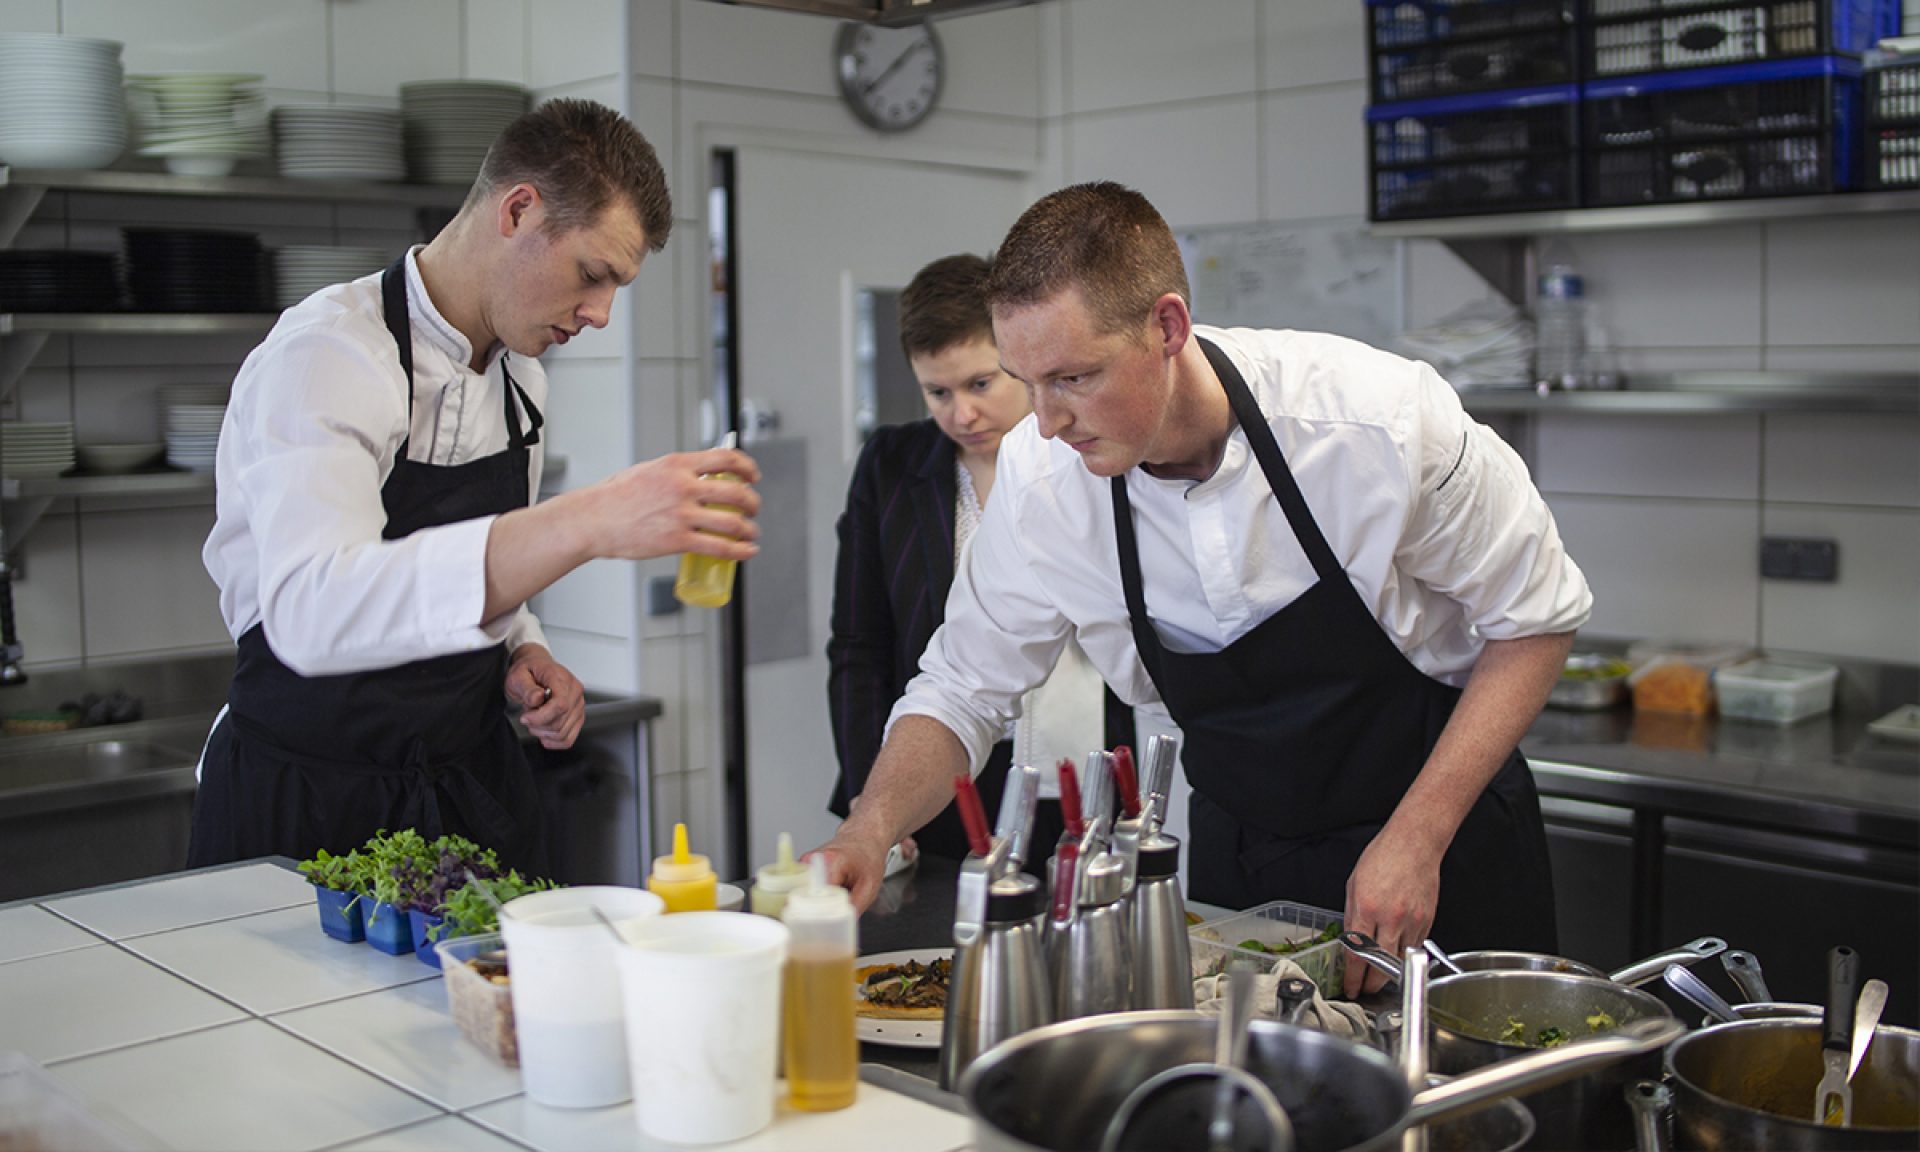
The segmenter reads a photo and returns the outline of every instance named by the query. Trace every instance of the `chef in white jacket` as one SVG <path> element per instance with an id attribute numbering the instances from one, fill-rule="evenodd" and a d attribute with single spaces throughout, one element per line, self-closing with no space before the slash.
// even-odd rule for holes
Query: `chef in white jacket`
<path id="1" fill-rule="evenodd" d="M 1236 908 L 1279 898 L 1343 910 L 1348 924 L 1395 950 L 1432 932 L 1446 947 L 1554 950 L 1555 922 L 1544 831 L 1533 781 L 1516 743 L 1543 704 L 1592 598 L 1518 456 L 1466 413 L 1433 369 L 1335 336 L 1291 331 L 1210 328 L 1192 323 L 1182 257 L 1164 219 L 1138 192 L 1105 182 L 1062 189 L 1032 206 L 999 247 L 988 292 L 1002 365 L 1030 388 L 1035 413 L 1002 444 L 995 491 L 945 615 L 899 705 L 859 806 L 823 851 L 864 907 L 889 844 L 947 801 L 954 773 L 977 766 L 1018 696 L 1039 681 L 1070 634 L 1124 701 L 1167 713 L 1183 732 L 1182 759 L 1192 791 L 1189 876 L 1194 898 Z"/>
<path id="2" fill-rule="evenodd" d="M 203 552 L 239 652 L 229 699 L 204 749 L 188 860 L 194 867 L 261 855 L 348 851 L 382 828 L 465 834 L 523 869 L 545 869 L 538 800 L 506 706 L 518 703 L 527 726 L 549 749 L 571 746 L 585 717 L 583 686 L 553 657 L 525 600 L 590 559 L 695 552 L 741 560 L 754 555 L 756 497 L 750 487 L 705 477 L 722 471 L 757 480 L 750 457 L 723 449 L 661 457 L 537 504 L 547 383 L 537 356 L 590 328 L 605 327 L 616 293 L 665 242 L 673 220 L 666 178 L 650 145 L 618 112 L 584 100 L 555 100 L 515 120 L 494 143 L 458 216 L 428 244 L 410 250 L 383 273 L 323 290 L 287 311 L 237 374 L 217 453 L 217 521 Z"/>

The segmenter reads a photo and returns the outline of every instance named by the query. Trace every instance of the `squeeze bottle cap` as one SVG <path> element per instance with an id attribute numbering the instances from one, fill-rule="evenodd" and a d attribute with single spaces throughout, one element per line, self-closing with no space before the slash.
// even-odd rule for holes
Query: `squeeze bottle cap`
<path id="1" fill-rule="evenodd" d="M 849 893 L 844 889 L 827 882 L 825 856 L 815 854 L 809 862 L 808 885 L 789 893 L 783 914 L 783 920 L 824 920 L 844 917 L 851 918 L 853 914 Z"/>
<path id="2" fill-rule="evenodd" d="M 756 870 L 755 889 L 771 892 L 791 892 L 804 886 L 809 882 L 810 872 L 808 865 L 795 860 L 790 833 L 782 833 L 778 836 L 777 860 Z"/>
<path id="3" fill-rule="evenodd" d="M 674 830 L 672 856 L 655 857 L 652 877 L 665 883 L 683 883 L 703 880 L 713 875 L 708 856 L 691 853 L 688 848 L 687 830 L 684 823 L 676 823 Z"/>

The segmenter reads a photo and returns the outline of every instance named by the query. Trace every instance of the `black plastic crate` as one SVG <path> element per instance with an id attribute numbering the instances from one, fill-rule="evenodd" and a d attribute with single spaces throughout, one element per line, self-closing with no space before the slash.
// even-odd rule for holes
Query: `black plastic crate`
<path id="1" fill-rule="evenodd" d="M 1370 218 L 1379 221 L 1567 208 L 1577 206 L 1578 86 L 1560 86 L 1371 106 L 1368 110 Z"/>
<path id="2" fill-rule="evenodd" d="M 1901 127 L 1870 127 L 1867 133 L 1866 185 L 1878 189 L 1903 189 L 1920 188 L 1920 125 Z"/>
<path id="3" fill-rule="evenodd" d="M 1368 0 L 1372 97 L 1375 103 L 1390 103 L 1498 89 L 1572 83 L 1578 79 L 1579 42 L 1575 32 L 1574 0 Z"/>
<path id="4" fill-rule="evenodd" d="M 1583 87 L 1585 205 L 1589 207 L 1829 193 L 1858 186 L 1856 134 L 1861 96 L 1859 62 L 1842 56 L 1593 81 Z"/>
<path id="5" fill-rule="evenodd" d="M 1866 73 L 1866 120 L 1873 125 L 1920 124 L 1920 57 L 1869 69 Z"/>
<path id="6" fill-rule="evenodd" d="M 1900 0 L 1757 0 L 1703 3 L 1698 0 L 1586 0 L 1583 67 L 1586 79 L 1722 66 L 1735 63 L 1864 52 L 1884 33 L 1891 15 L 1897 21 Z"/>

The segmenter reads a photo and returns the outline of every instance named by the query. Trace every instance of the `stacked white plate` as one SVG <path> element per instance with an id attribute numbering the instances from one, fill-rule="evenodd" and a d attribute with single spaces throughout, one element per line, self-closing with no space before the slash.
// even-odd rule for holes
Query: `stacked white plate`
<path id="1" fill-rule="evenodd" d="M 420 81 L 400 85 L 401 110 L 404 118 L 407 163 L 410 176 L 418 182 L 468 185 L 478 173 L 486 153 L 503 128 L 531 108 L 531 92 L 523 86 L 508 83 L 464 81 Z"/>
<path id="2" fill-rule="evenodd" d="M 231 172 L 240 158 L 269 155 L 271 148 L 266 102 L 258 87 L 264 78 L 256 74 L 206 73 L 129 76 L 126 89 L 138 136 L 137 155 L 164 158 L 169 171 L 184 175 L 223 176 Z"/>
<path id="3" fill-rule="evenodd" d="M 196 472 L 211 472 L 214 468 L 220 430 L 224 418 L 228 389 L 219 385 L 167 385 L 159 390 L 166 445 L 166 460 L 170 466 Z"/>
<path id="4" fill-rule="evenodd" d="M 71 423 L 9 423 L 0 424 L 0 470 L 10 477 L 37 477 L 56 476 L 72 469 L 76 461 L 73 427 Z"/>
<path id="5" fill-rule="evenodd" d="M 94 169 L 112 164 L 126 148 L 127 138 L 120 42 L 45 34 L 0 34 L 0 163 L 28 167 Z"/>
<path id="6" fill-rule="evenodd" d="M 329 286 L 354 280 L 385 267 L 390 262 L 384 249 L 368 247 L 340 247 L 287 245 L 274 252 L 276 303 L 282 310 L 296 305 L 313 293 Z"/>
<path id="7" fill-rule="evenodd" d="M 284 105 L 274 110 L 272 118 L 277 166 L 281 174 L 290 178 L 389 181 L 405 180 L 407 173 L 401 113 L 393 109 L 323 105 Z"/>

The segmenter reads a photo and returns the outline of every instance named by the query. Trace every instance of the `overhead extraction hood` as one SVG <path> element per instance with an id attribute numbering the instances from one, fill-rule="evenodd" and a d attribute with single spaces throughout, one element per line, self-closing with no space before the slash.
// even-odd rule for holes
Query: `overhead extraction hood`
<path id="1" fill-rule="evenodd" d="M 713 2 L 783 10 L 893 26 L 925 19 L 938 19 L 1032 4 L 1037 0 L 713 0 Z"/>

